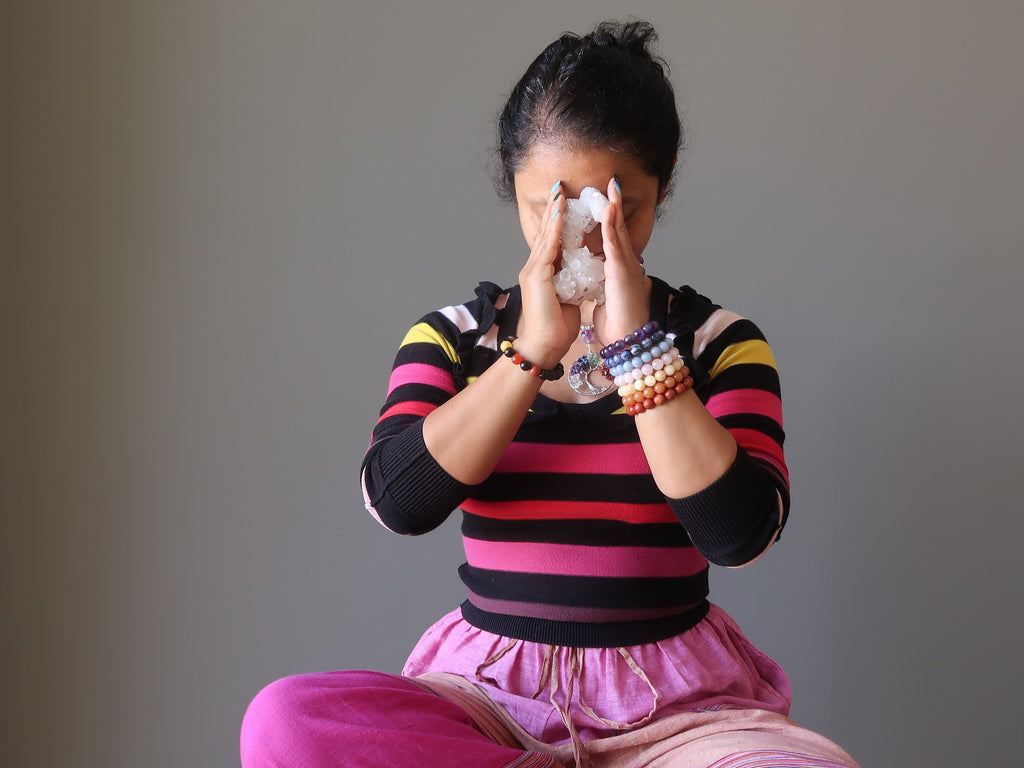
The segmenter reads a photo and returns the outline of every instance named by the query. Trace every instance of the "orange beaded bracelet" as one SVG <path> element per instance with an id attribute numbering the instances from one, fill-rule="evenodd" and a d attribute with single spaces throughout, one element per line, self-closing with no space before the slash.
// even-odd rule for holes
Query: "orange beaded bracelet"
<path id="1" fill-rule="evenodd" d="M 542 369 L 538 366 L 529 362 L 519 353 L 514 349 L 513 345 L 514 337 L 509 337 L 500 343 L 500 351 L 515 364 L 531 375 L 547 381 L 554 381 L 562 377 L 564 373 L 564 367 L 560 361 L 553 369 Z"/>
<path id="2" fill-rule="evenodd" d="M 662 379 L 648 378 L 655 379 L 653 383 L 643 379 L 638 380 L 631 384 L 624 385 L 620 390 L 623 405 L 626 409 L 628 415 L 635 416 L 650 410 L 671 400 L 693 387 L 694 382 L 687 367 L 679 360 L 679 368 L 674 368 L 673 373 L 667 375 Z"/>

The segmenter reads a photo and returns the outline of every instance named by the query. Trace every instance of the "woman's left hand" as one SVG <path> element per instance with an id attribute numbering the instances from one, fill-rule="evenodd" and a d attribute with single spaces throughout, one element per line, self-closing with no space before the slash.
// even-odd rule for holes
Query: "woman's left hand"
<path id="1" fill-rule="evenodd" d="M 647 277 L 639 256 L 634 252 L 624 220 L 621 192 L 612 178 L 608 183 L 607 195 L 610 203 L 601 222 L 603 246 L 605 258 L 605 304 L 595 309 L 594 321 L 599 338 L 607 343 L 623 337 L 648 322 L 650 309 L 651 280 Z"/>

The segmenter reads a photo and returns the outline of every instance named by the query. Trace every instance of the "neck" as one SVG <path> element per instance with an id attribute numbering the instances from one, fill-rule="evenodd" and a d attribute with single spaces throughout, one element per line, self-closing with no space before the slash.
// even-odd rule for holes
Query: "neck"
<path id="1" fill-rule="evenodd" d="M 581 326 L 590 325 L 594 325 L 594 316 L 597 306 L 596 302 L 590 300 L 586 300 L 580 306 Z"/>

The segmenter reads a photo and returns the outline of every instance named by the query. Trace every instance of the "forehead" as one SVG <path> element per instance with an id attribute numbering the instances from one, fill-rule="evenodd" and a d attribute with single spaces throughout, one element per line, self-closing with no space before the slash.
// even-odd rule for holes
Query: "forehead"
<path id="1" fill-rule="evenodd" d="M 546 199 L 553 183 L 561 180 L 566 196 L 576 198 L 584 187 L 591 186 L 603 191 L 614 174 L 618 176 L 624 190 L 638 191 L 652 186 L 656 195 L 658 179 L 645 172 L 632 155 L 605 148 L 568 147 L 547 143 L 541 143 L 534 146 L 525 158 L 520 169 L 515 175 L 517 197 L 532 199 L 537 197 Z"/>

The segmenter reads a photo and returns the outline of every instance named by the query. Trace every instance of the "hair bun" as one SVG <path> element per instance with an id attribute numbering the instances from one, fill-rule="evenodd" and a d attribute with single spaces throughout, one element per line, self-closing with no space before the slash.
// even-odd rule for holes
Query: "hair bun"
<path id="1" fill-rule="evenodd" d="M 592 32 L 583 38 L 584 42 L 597 46 L 617 47 L 650 56 L 649 47 L 657 41 L 657 34 L 654 28 L 650 23 L 640 20 L 634 20 L 627 22 L 615 22 L 607 21 L 599 23 Z"/>

